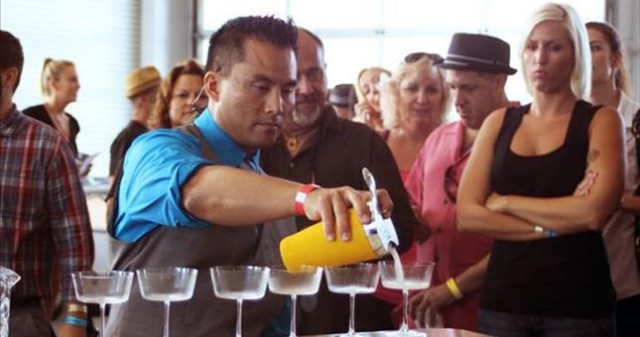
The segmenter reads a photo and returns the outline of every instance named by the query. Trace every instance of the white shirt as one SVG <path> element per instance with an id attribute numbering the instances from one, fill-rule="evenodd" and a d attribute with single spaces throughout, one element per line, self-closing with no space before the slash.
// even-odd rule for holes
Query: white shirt
<path id="1" fill-rule="evenodd" d="M 621 299 L 640 294 L 640 274 L 636 262 L 634 240 L 635 227 L 633 214 L 628 212 L 616 211 L 612 216 L 604 229 L 603 234 L 608 254 L 613 284 L 617 294 L 617 298 Z M 639 103 L 632 100 L 622 92 L 618 108 L 623 121 L 625 137 L 625 147 L 627 164 L 625 182 L 625 193 L 632 193 L 637 187 L 639 182 L 635 139 L 631 132 L 633 117 L 640 107 Z"/>

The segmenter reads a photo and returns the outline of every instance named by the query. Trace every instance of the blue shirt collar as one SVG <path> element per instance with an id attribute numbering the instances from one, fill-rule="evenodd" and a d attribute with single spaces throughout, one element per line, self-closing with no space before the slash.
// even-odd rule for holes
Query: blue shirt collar
<path id="1" fill-rule="evenodd" d="M 242 162 L 247 155 L 245 151 L 217 124 L 210 109 L 206 108 L 195 120 L 194 123 L 201 131 L 206 141 L 214 152 L 223 165 L 232 166 L 236 167 Z M 260 152 L 258 149 L 251 157 L 251 161 L 254 163 L 255 167 L 259 167 L 260 156 Z"/>

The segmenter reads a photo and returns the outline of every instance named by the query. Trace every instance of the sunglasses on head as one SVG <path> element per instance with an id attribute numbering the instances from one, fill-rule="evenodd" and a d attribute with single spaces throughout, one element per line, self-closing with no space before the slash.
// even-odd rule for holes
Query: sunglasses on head
<path id="1" fill-rule="evenodd" d="M 433 62 L 439 62 L 443 60 L 442 56 L 436 53 L 416 52 L 409 54 L 405 56 L 404 61 L 406 63 L 413 63 L 421 59 L 426 57 L 430 59 Z"/>

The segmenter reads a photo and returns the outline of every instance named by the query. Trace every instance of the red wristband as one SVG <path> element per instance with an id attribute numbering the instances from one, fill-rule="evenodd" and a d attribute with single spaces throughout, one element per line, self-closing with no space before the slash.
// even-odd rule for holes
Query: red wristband
<path id="1" fill-rule="evenodd" d="M 307 184 L 302 186 L 296 194 L 294 202 L 294 211 L 295 215 L 300 216 L 306 216 L 304 209 L 304 203 L 309 193 L 316 189 L 320 188 L 320 186 L 313 184 Z"/>

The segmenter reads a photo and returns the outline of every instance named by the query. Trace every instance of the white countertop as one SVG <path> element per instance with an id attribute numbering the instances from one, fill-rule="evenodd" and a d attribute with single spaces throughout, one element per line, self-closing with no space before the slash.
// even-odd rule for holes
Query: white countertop
<path id="1" fill-rule="evenodd" d="M 413 330 L 411 331 L 418 331 L 427 333 L 428 337 L 487 337 L 487 335 L 469 331 L 456 329 L 434 328 L 426 330 L 425 329 Z M 375 332 L 357 332 L 357 336 L 366 337 L 384 337 L 389 336 L 399 331 L 377 331 Z M 346 332 L 341 333 L 323 335 L 307 336 L 308 337 L 330 337 L 345 336 Z"/>

